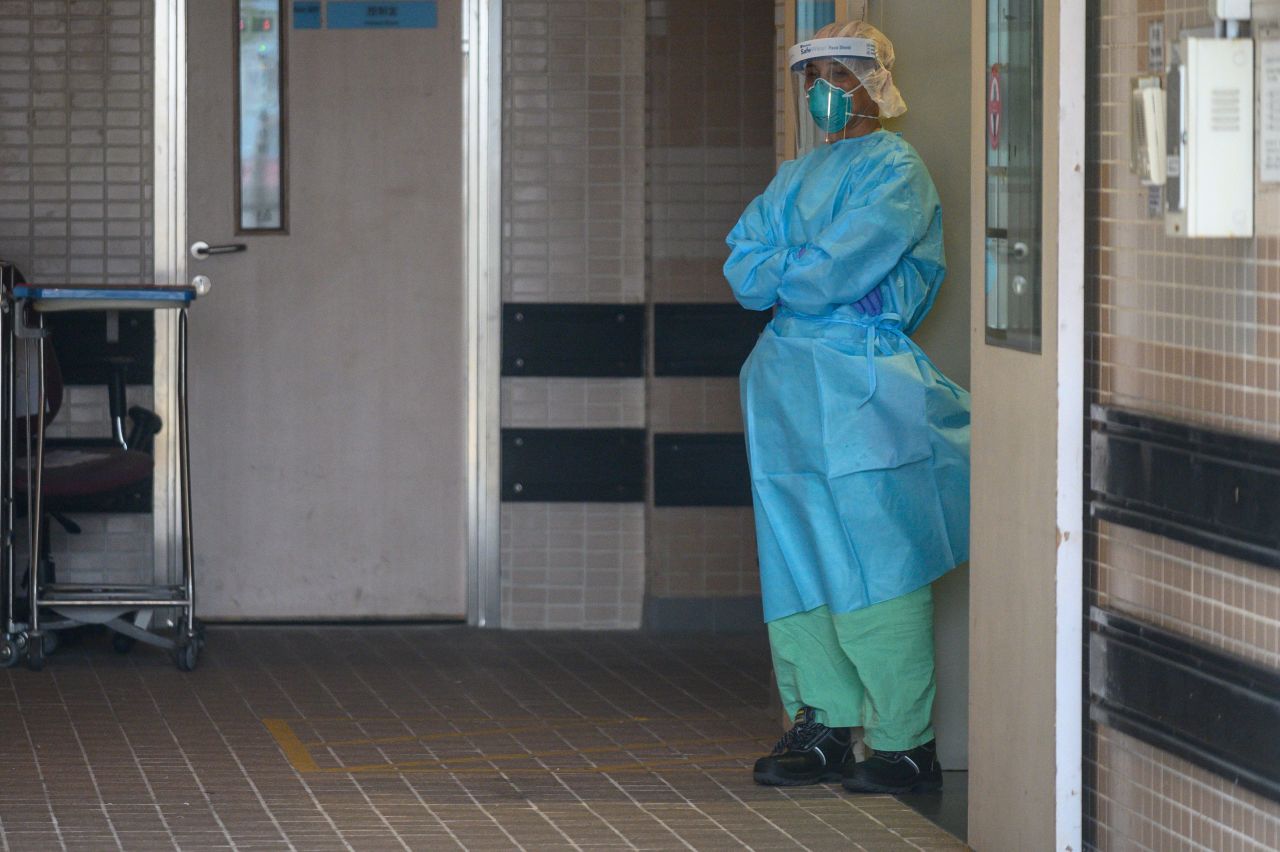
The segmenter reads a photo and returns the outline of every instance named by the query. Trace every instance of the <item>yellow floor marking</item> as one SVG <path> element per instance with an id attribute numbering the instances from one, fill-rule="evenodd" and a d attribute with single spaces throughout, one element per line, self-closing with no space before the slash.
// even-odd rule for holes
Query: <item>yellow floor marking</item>
<path id="1" fill-rule="evenodd" d="M 303 744 L 310 747 L 330 747 L 360 745 L 381 745 L 411 742 L 421 742 L 458 737 L 505 735 L 512 735 L 546 730 L 554 725 L 544 723 L 517 727 L 501 727 L 451 731 L 445 731 L 419 735 L 405 735 L 392 737 L 339 740 L 309 741 Z M 555 729 L 564 730 L 583 727 L 600 727 L 619 726 L 648 720 L 614 719 L 579 719 L 565 720 L 554 724 Z"/>
<path id="2" fill-rule="evenodd" d="M 492 775 L 498 772 L 509 775 L 528 774 L 616 774 L 632 772 L 651 772 L 663 769 L 698 769 L 706 771 L 742 771 L 741 766 L 703 766 L 708 762 L 732 761 L 741 762 L 752 760 L 759 755 L 726 755 L 700 758 L 695 762 L 689 758 L 607 765 L 545 769 L 528 767 L 503 767 L 477 766 L 454 768 L 442 765 L 424 766 L 413 764 L 388 764 L 355 768 L 344 768 L 336 767 L 319 769 L 319 773 L 336 774 L 347 773 L 363 775 L 381 774 L 432 773 L 464 776 L 475 775 Z"/>
<path id="3" fill-rule="evenodd" d="M 263 724 L 273 736 L 289 762 L 299 772 L 314 772 L 320 769 L 313 759 L 309 750 L 296 735 L 287 722 L 281 719 L 263 719 Z"/>
<path id="4" fill-rule="evenodd" d="M 439 715 L 366 717 L 332 716 L 280 717 L 290 722 L 321 723 L 370 723 L 432 721 L 448 721 L 459 717 L 446 714 Z M 476 721 L 496 724 L 542 722 L 554 724 L 569 722 L 616 720 L 618 716 L 603 717 L 597 720 L 590 717 L 577 716 L 567 717 L 535 717 L 526 715 L 518 718 L 502 718 L 476 717 Z M 726 721 L 728 717 L 722 716 L 689 717 L 681 716 L 652 717 L 638 716 L 634 717 L 622 717 L 627 721 L 644 722 L 669 720 L 674 721 Z"/>
<path id="5" fill-rule="evenodd" d="M 743 742 L 744 737 L 711 739 L 629 743 L 578 749 L 463 756 L 452 758 L 350 766 L 322 767 L 317 764 L 308 745 L 297 736 L 288 721 L 278 718 L 268 718 L 261 720 L 293 768 L 300 773 L 353 774 L 420 772 L 434 772 L 469 775 L 495 772 L 493 762 L 525 762 L 593 754 L 612 754 L 627 751 L 665 746 L 671 748 L 717 745 Z M 738 761 L 746 758 L 738 755 L 685 756 L 654 760 L 635 760 L 607 765 L 565 767 L 552 769 L 509 767 L 501 771 L 523 771 L 565 773 L 589 773 L 651 771 L 656 768 L 671 767 L 699 768 L 701 762 Z M 369 741 L 356 741 L 355 745 L 367 745 Z M 618 721 L 614 719 L 595 723 Z"/>

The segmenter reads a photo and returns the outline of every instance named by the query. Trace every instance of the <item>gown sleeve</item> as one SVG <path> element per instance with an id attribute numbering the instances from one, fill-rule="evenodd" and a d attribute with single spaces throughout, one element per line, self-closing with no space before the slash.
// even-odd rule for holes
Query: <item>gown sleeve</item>
<path id="1" fill-rule="evenodd" d="M 781 172 L 765 192 L 750 203 L 726 240 L 732 251 L 724 266 L 724 273 L 738 302 L 748 310 L 765 310 L 774 306 L 778 300 L 778 289 L 784 273 L 797 250 L 784 244 L 782 230 L 772 207 L 778 194 L 775 186 L 785 173 Z"/>
<path id="2" fill-rule="evenodd" d="M 794 253 L 781 274 L 775 298 L 800 313 L 825 315 L 839 306 L 853 304 L 878 286 L 886 309 L 910 319 L 922 306 L 927 310 L 940 279 L 941 259 L 940 208 L 929 176 L 916 158 L 906 158 L 885 169 L 883 181 L 872 192 L 837 213 L 829 225 L 811 241 Z M 927 251 L 935 247 L 938 262 L 912 256 L 917 246 L 936 230 L 936 246 L 923 246 Z"/>

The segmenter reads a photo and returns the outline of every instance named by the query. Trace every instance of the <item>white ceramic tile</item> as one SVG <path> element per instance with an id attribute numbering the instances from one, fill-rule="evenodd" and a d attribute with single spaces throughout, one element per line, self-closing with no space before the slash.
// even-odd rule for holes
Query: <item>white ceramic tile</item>
<path id="1" fill-rule="evenodd" d="M 502 426 L 507 427 L 540 428 L 643 428 L 645 424 L 645 381 L 641 379 L 532 378 L 507 377 L 502 380 Z"/>
<path id="2" fill-rule="evenodd" d="M 644 507 L 638 504 L 539 504 L 507 503 L 502 506 L 503 547 L 502 552 L 502 590 L 504 627 L 515 629 L 633 629 L 639 626 L 644 584 L 645 558 L 643 539 Z"/>
<path id="3" fill-rule="evenodd" d="M 504 296 L 508 301 L 643 302 L 644 291 L 644 4 L 639 0 L 621 2 L 583 7 L 545 2 L 505 6 L 504 79 L 520 82 L 504 91 L 504 190 L 509 201 L 503 209 L 504 233 L 516 238 L 504 242 Z M 541 240 L 534 226 L 550 222 L 549 240 Z M 592 67 L 592 74 L 571 73 L 573 67 Z"/>

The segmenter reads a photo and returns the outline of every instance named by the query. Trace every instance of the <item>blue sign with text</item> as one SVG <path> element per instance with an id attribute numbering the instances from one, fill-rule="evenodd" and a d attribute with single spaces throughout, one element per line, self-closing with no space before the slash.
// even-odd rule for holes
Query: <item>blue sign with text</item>
<path id="1" fill-rule="evenodd" d="M 424 2 L 350 2 L 329 2 L 328 7 L 328 29 L 404 29 L 437 27 L 437 4 L 432 0 Z"/>
<path id="2" fill-rule="evenodd" d="M 302 0 L 295 0 L 293 7 L 293 28 L 296 30 L 321 28 L 321 3 L 316 0 L 306 1 Z"/>

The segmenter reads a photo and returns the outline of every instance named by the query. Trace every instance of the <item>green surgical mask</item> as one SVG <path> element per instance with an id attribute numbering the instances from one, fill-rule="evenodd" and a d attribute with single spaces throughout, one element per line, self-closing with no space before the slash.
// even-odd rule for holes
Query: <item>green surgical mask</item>
<path id="1" fill-rule="evenodd" d="M 811 116 L 819 128 L 826 133 L 836 133 L 842 131 L 848 124 L 851 117 L 863 115 L 853 113 L 853 103 L 852 92 L 848 92 L 822 79 L 817 79 L 808 92 L 808 105 Z"/>

